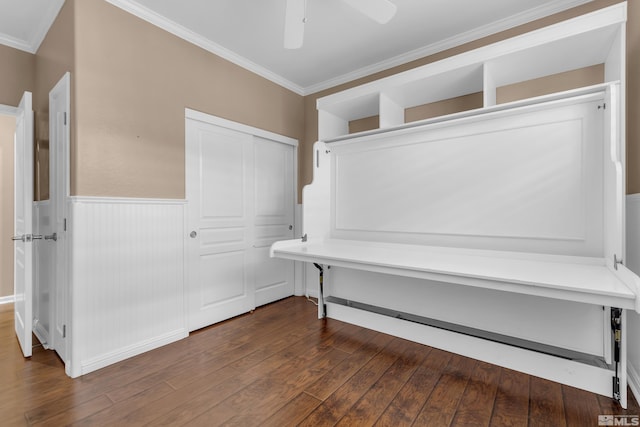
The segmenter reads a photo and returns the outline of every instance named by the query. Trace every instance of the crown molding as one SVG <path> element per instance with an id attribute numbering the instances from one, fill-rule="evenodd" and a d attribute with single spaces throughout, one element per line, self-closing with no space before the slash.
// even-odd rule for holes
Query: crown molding
<path id="1" fill-rule="evenodd" d="M 33 31 L 29 40 L 19 39 L 3 33 L 0 33 L 0 44 L 4 45 L 23 51 L 34 54 L 36 53 L 57 16 L 59 12 L 64 4 L 64 0 L 50 0 L 46 2 L 47 4 L 47 8 L 41 20 L 34 26 Z"/>
<path id="2" fill-rule="evenodd" d="M 172 34 L 208 51 L 269 80 L 300 95 L 304 95 L 304 88 L 238 54 L 172 21 L 132 0 L 105 0 L 109 3 Z"/>
<path id="3" fill-rule="evenodd" d="M 134 0 L 105 0 L 109 3 L 168 32 L 273 82 L 302 96 L 308 95 L 386 70 L 490 35 L 588 3 L 594 0 L 562 0 L 549 2 L 532 9 L 452 37 L 356 70 L 319 83 L 304 87 L 293 82 L 218 44 L 213 42 L 141 5 Z M 0 33 L 0 44 L 31 53 L 36 53 L 63 5 L 65 0 L 48 1 L 49 8 L 30 41 L 22 40 Z"/>
<path id="4" fill-rule="evenodd" d="M 13 37 L 3 33 L 0 33 L 0 44 L 19 50 L 24 51 L 30 53 L 35 53 L 31 45 L 26 41 L 19 39 Z"/>
<path id="5" fill-rule="evenodd" d="M 593 1 L 594 0 L 564 0 L 547 3 L 515 15 L 491 23 L 440 41 L 356 70 L 304 88 L 305 96 L 324 90 L 398 66 L 452 48 L 462 45 L 466 43 L 540 19 Z"/>
<path id="6" fill-rule="evenodd" d="M 46 36 L 49 30 L 53 24 L 64 4 L 66 0 L 50 0 L 47 2 L 48 6 L 45 14 L 36 28 L 29 43 L 32 49 L 32 53 L 36 53 Z"/>

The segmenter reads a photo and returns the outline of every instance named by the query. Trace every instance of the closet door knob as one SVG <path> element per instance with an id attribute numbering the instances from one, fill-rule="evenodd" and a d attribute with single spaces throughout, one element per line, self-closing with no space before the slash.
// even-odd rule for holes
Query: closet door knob
<path id="1" fill-rule="evenodd" d="M 192 238 L 196 238 L 197 234 L 197 232 L 195 231 L 191 231 L 190 236 Z"/>

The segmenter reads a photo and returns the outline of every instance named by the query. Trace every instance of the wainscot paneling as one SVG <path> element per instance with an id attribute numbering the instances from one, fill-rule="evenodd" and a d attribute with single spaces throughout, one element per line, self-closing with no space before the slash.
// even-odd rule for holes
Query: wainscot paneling
<path id="1" fill-rule="evenodd" d="M 71 366 L 70 375 L 75 377 L 188 336 L 185 314 L 185 200 L 129 199 L 72 197 L 70 203 L 70 226 L 71 257 L 70 280 L 71 284 L 70 301 Z"/>

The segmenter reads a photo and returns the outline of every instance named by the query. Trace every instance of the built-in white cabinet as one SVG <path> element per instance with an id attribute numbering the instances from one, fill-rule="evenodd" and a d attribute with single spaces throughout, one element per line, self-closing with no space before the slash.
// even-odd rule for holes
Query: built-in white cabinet
<path id="1" fill-rule="evenodd" d="M 625 254 L 625 152 L 625 43 L 626 3 L 619 4 L 318 99 L 319 141 L 315 143 L 313 183 L 303 189 L 303 239 L 276 242 L 270 249 L 273 257 L 315 263 L 324 270 L 319 287 L 319 315 L 342 320 L 612 397 L 626 407 L 626 310 L 640 312 L 640 279 L 623 265 Z M 584 83 L 578 80 L 556 89 L 543 87 L 532 96 L 504 97 L 504 90 L 588 67 L 599 76 Z M 416 120 L 408 111 L 466 96 L 461 107 Z M 352 133 L 350 123 L 377 116 L 377 128 Z M 317 278 L 309 278 L 307 286 L 313 286 Z"/>

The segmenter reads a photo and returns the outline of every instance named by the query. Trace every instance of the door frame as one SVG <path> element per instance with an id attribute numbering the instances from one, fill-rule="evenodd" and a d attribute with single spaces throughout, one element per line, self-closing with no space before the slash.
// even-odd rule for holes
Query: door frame
<path id="1" fill-rule="evenodd" d="M 301 216 L 301 209 L 298 198 L 298 151 L 299 141 L 293 138 L 282 135 L 269 131 L 233 121 L 198 111 L 189 108 L 185 108 L 185 129 L 187 120 L 194 120 L 235 131 L 270 140 L 276 142 L 292 146 L 294 159 L 293 170 L 293 178 L 294 196 L 293 200 L 294 208 L 293 216 L 294 236 L 300 236 L 302 231 Z M 304 291 L 303 286 L 303 277 L 304 268 L 303 263 L 294 262 L 294 295 L 303 295 Z M 189 243 L 188 228 L 188 220 L 189 200 L 187 199 L 185 222 L 184 243 L 186 249 Z M 185 320 L 185 325 L 188 325 L 189 307 L 189 299 L 185 298 L 184 306 Z M 185 136 L 185 191 L 187 184 L 187 145 Z M 188 268 L 185 268 L 184 274 L 185 292 L 188 292 L 189 279 L 188 276 Z M 184 250 L 184 265 L 189 266 L 188 250 Z"/>
<path id="2" fill-rule="evenodd" d="M 69 226 L 68 221 L 68 203 L 70 195 L 70 154 L 71 94 L 71 78 L 70 73 L 66 72 L 49 93 L 49 188 L 51 211 L 52 232 L 56 233 L 58 239 L 55 243 L 53 279 L 50 294 L 50 335 L 51 347 L 60 355 L 64 362 L 67 375 L 71 373 L 71 359 L 70 355 L 72 334 L 72 326 L 70 305 L 71 285 L 69 281 L 69 244 L 66 234 Z M 58 141 L 57 137 L 55 117 L 57 113 L 66 113 L 62 131 L 62 140 Z M 56 333 L 56 320 L 61 313 L 65 322 L 65 338 Z M 55 97 L 63 97 L 63 111 L 57 111 L 53 101 Z M 58 155 L 57 144 L 61 144 L 60 159 Z M 62 188 L 57 188 L 60 182 Z M 63 196 L 57 197 L 60 192 Z M 59 301 L 60 297 L 65 301 Z"/>

